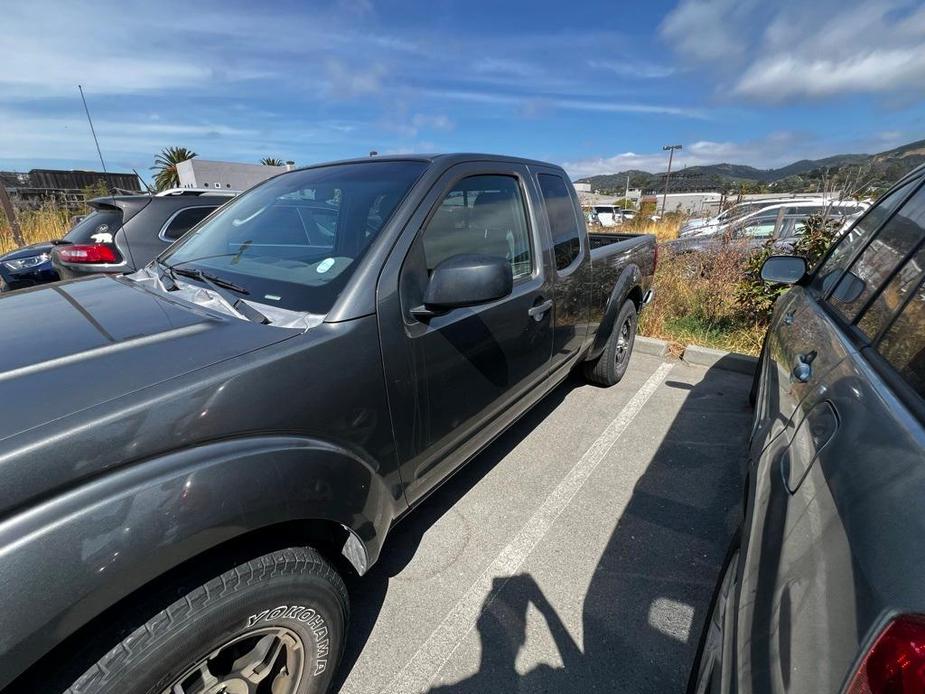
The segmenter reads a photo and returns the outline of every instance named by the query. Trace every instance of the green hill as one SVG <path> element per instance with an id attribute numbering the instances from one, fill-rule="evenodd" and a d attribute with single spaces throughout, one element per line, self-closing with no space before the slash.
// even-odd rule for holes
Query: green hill
<path id="1" fill-rule="evenodd" d="M 882 190 L 925 161 L 925 139 L 875 154 L 840 154 L 816 160 L 803 159 L 777 169 L 760 169 L 746 165 L 725 163 L 689 167 L 672 172 L 671 189 L 676 192 L 687 190 L 723 190 L 738 189 L 795 192 L 818 190 L 825 186 L 832 187 L 832 181 L 860 181 L 875 191 Z M 578 180 L 591 184 L 592 190 L 617 194 L 625 188 L 627 175 L 630 175 L 630 187 L 651 191 L 662 190 L 665 173 L 652 173 L 636 170 L 587 177 Z"/>

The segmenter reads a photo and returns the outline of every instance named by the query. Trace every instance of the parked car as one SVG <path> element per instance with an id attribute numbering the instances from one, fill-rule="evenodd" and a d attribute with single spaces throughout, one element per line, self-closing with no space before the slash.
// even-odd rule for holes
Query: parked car
<path id="1" fill-rule="evenodd" d="M 855 220 L 859 211 L 867 208 L 867 203 L 834 203 L 825 206 L 812 203 L 792 202 L 785 205 L 773 205 L 750 214 L 735 222 L 726 225 L 721 231 L 707 235 L 693 235 L 665 242 L 664 247 L 671 253 L 678 254 L 710 252 L 721 247 L 736 248 L 746 252 L 756 249 L 771 240 L 781 252 L 788 252 L 804 232 L 806 218 L 811 215 L 825 213 L 831 218 L 841 220 L 843 228 Z"/>
<path id="2" fill-rule="evenodd" d="M 0 256 L 0 292 L 15 290 L 58 280 L 58 275 L 51 262 L 51 251 L 54 246 L 50 243 L 38 243 L 19 248 Z"/>
<path id="3" fill-rule="evenodd" d="M 589 221 L 597 223 L 605 227 L 611 227 L 620 225 L 625 221 L 633 219 L 636 214 L 634 210 L 611 205 L 595 205 L 591 210 L 589 217 Z"/>
<path id="4" fill-rule="evenodd" d="M 349 601 L 339 572 L 363 575 L 376 561 L 391 526 L 578 367 L 594 383 L 613 386 L 624 375 L 632 352 L 638 313 L 650 298 L 656 251 L 652 235 L 587 234 L 574 190 L 562 168 L 540 162 L 486 155 L 408 156 L 331 163 L 280 174 L 231 201 L 149 265 L 128 276 L 103 275 L 0 297 L 0 402 L 16 403 L 0 416 L 0 586 L 0 688 L 16 680 L 27 692 L 224 691 L 320 692 L 328 689 L 344 650 Z"/>
<path id="5" fill-rule="evenodd" d="M 97 273 L 130 273 L 145 265 L 209 214 L 233 197 L 233 193 L 180 189 L 176 189 L 156 195 L 121 195 L 96 198 L 87 203 L 92 211 L 53 246 L 50 255 L 54 270 L 61 279 L 71 279 Z"/>
<path id="6" fill-rule="evenodd" d="M 748 693 L 835 692 L 878 694 L 925 691 L 925 589 L 920 579 L 925 565 L 925 509 L 925 226 L 925 170 L 923 166 L 901 181 L 842 237 L 815 270 L 808 271 L 803 258 L 771 257 L 761 271 L 766 280 L 793 285 L 777 302 L 753 388 L 756 405 L 747 474 L 745 516 L 717 589 L 691 679 L 691 691 Z"/>
<path id="7" fill-rule="evenodd" d="M 679 236 L 684 237 L 699 232 L 705 231 L 709 228 L 714 229 L 744 217 L 749 214 L 774 205 L 806 201 L 821 205 L 825 205 L 828 201 L 821 196 L 813 195 L 790 195 L 776 198 L 766 198 L 759 200 L 747 200 L 734 205 L 714 216 L 693 218 L 686 221 L 679 230 Z"/>
<path id="8" fill-rule="evenodd" d="M 706 226 L 685 236 L 685 240 L 692 238 L 719 237 L 725 234 L 735 234 L 751 236 L 770 236 L 769 230 L 774 229 L 773 225 L 777 220 L 786 218 L 792 224 L 814 214 L 826 214 L 832 217 L 840 217 L 845 218 L 860 214 L 869 207 L 868 203 L 856 201 L 824 201 L 820 200 L 790 201 L 764 206 L 743 216 L 716 225 Z"/>

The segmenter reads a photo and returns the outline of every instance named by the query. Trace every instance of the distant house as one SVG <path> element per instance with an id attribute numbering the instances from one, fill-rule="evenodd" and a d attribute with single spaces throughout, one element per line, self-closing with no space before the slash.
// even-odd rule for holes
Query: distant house
<path id="1" fill-rule="evenodd" d="M 0 171 L 0 179 L 10 195 L 18 204 L 28 206 L 38 205 L 47 200 L 53 199 L 60 202 L 75 203 L 82 201 L 84 189 L 104 187 L 114 192 L 139 192 L 143 188 L 135 173 L 108 173 L 96 171 L 43 169 L 33 169 L 27 172 Z"/>
<path id="2" fill-rule="evenodd" d="M 180 188 L 213 189 L 229 191 L 244 191 L 268 178 L 293 168 L 292 164 L 281 166 L 269 166 L 258 164 L 212 161 L 195 158 L 178 163 L 177 167 Z"/>

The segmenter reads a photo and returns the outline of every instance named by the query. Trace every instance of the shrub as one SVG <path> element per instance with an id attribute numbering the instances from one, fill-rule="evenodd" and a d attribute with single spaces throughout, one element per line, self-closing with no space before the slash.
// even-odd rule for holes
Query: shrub
<path id="1" fill-rule="evenodd" d="M 776 299 L 786 290 L 786 286 L 767 283 L 760 276 L 761 267 L 767 258 L 772 255 L 786 254 L 788 248 L 777 246 L 770 240 L 759 249 L 749 256 L 745 263 L 743 276 L 735 290 L 736 296 L 744 313 L 750 320 L 767 322 L 770 318 Z M 814 267 L 821 259 L 837 236 L 841 222 L 825 215 L 814 215 L 807 218 L 804 223 L 804 232 L 791 249 L 791 253 L 806 258 L 808 267 Z"/>

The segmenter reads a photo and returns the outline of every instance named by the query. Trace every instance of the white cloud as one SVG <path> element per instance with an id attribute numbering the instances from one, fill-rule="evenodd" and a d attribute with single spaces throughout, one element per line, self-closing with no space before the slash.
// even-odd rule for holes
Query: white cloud
<path id="1" fill-rule="evenodd" d="M 591 68 L 609 71 L 621 77 L 640 79 L 656 79 L 668 77 L 676 73 L 675 68 L 666 65 L 630 60 L 589 60 L 587 64 Z"/>
<path id="2" fill-rule="evenodd" d="M 789 132 L 776 132 L 759 139 L 741 142 L 727 141 L 721 142 L 702 140 L 684 145 L 684 149 L 674 152 L 673 170 L 679 170 L 685 167 L 723 163 L 732 163 L 771 168 L 787 164 L 802 157 L 793 154 L 799 150 L 807 156 L 822 156 L 831 152 L 807 151 L 804 136 Z M 611 156 L 593 157 L 564 162 L 562 166 L 574 178 L 600 174 L 608 174 L 633 169 L 656 173 L 667 169 L 668 154 L 663 151 L 649 153 L 628 152 Z"/>
<path id="3" fill-rule="evenodd" d="M 725 76 L 728 82 L 721 90 L 759 102 L 774 103 L 806 99 L 818 99 L 853 93 L 895 93 L 921 100 L 925 86 L 925 6 L 910 10 L 910 3 L 899 0 L 818 0 L 812 4 L 799 0 L 783 0 L 773 4 L 727 0 L 684 0 L 666 17 L 661 28 L 662 37 L 683 57 L 707 65 L 714 74 Z"/>
<path id="4" fill-rule="evenodd" d="M 663 38 L 676 50 L 683 55 L 701 61 L 728 60 L 741 54 L 753 37 L 737 30 L 738 23 L 758 4 L 753 0 L 682 0 L 678 7 L 667 15 L 660 28 Z"/>
<path id="5" fill-rule="evenodd" d="M 421 91 L 431 97 L 492 105 L 505 105 L 517 107 L 528 114 L 540 113 L 547 109 L 557 109 L 580 111 L 619 113 L 629 113 L 676 116 L 697 119 L 706 119 L 710 117 L 703 109 L 680 106 L 599 100 L 583 98 L 549 97 L 542 95 L 520 95 L 505 93 L 442 89 L 426 89 Z"/>

